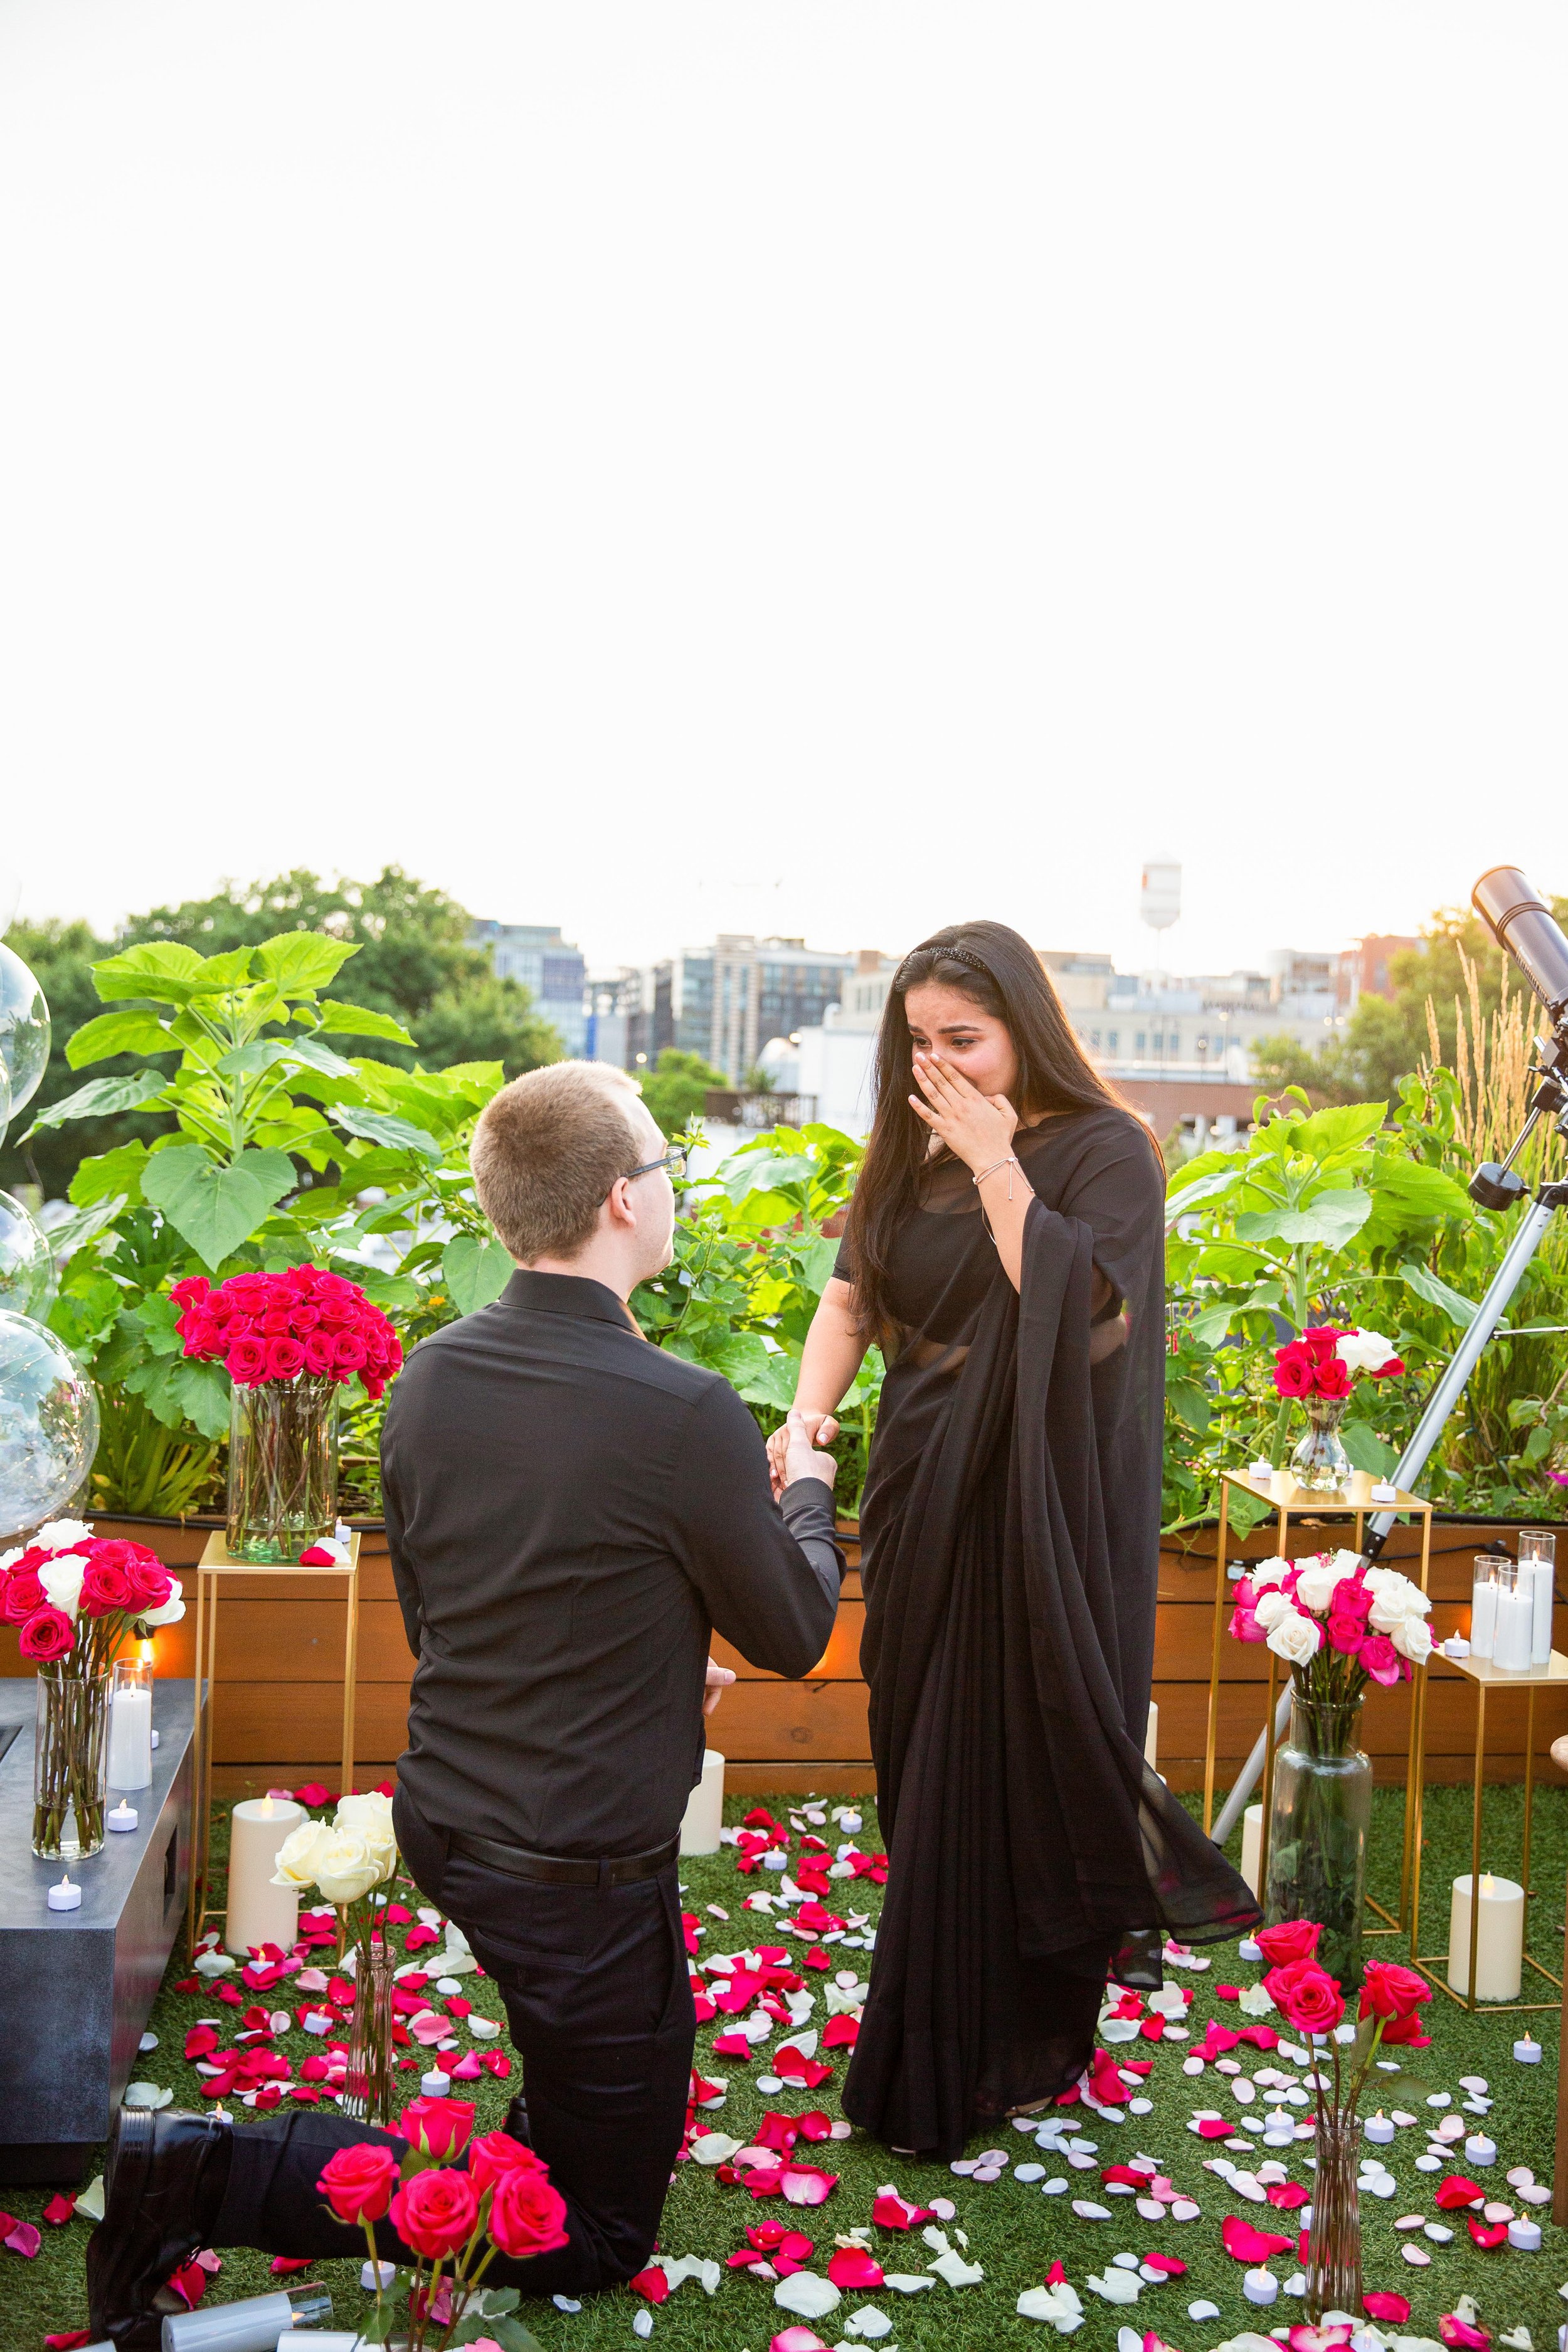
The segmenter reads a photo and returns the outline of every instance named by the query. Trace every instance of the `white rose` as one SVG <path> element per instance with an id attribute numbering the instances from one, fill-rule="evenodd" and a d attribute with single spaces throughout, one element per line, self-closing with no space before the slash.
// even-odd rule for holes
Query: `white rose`
<path id="1" fill-rule="evenodd" d="M 382 1872 L 363 1836 L 353 1829 L 327 1829 L 313 1854 L 315 1882 L 324 1898 L 337 1907 L 358 1900 L 382 1882 Z"/>
<path id="2" fill-rule="evenodd" d="M 353 1827 L 368 1832 L 382 1826 L 390 1831 L 392 1807 L 391 1800 L 378 1791 L 348 1794 L 341 1799 L 336 1809 L 334 1826 Z"/>
<path id="3" fill-rule="evenodd" d="M 1279 1584 L 1290 1563 L 1278 1558 L 1248 1566 L 1247 1575 L 1256 1591 Z"/>
<path id="4" fill-rule="evenodd" d="M 1306 1664 L 1316 1654 L 1322 1641 L 1322 1628 L 1311 1619 L 1292 1609 L 1273 1625 L 1267 1637 L 1267 1647 L 1293 1666 Z"/>
<path id="5" fill-rule="evenodd" d="M 325 1824 L 308 1820 L 288 1834 L 278 1852 L 271 1884 L 298 1890 L 315 1885 L 314 1854 L 318 1842 L 328 1834 Z"/>
<path id="6" fill-rule="evenodd" d="M 1340 1577 L 1334 1559 L 1324 1554 L 1303 1564 L 1296 1584 L 1295 1600 L 1299 1607 L 1319 1612 L 1326 1610 Z"/>
<path id="7" fill-rule="evenodd" d="M 1411 1616 L 1405 1619 L 1393 1630 L 1390 1637 L 1395 1649 L 1414 1664 L 1424 1664 L 1430 1655 L 1433 1646 L 1431 1629 L 1421 1616 Z"/>
<path id="8" fill-rule="evenodd" d="M 1396 1353 L 1395 1349 L 1388 1339 L 1373 1331 L 1357 1330 L 1342 1335 L 1336 1345 L 1336 1353 L 1352 1374 L 1376 1371 Z"/>
<path id="9" fill-rule="evenodd" d="M 171 1577 L 169 1599 L 158 1607 L 138 1612 L 138 1622 L 152 1628 L 178 1622 L 185 1613 L 183 1599 L 183 1585 L 179 1578 Z"/>
<path id="10" fill-rule="evenodd" d="M 84 1554 L 70 1552 L 46 1562 L 37 1570 L 39 1581 L 50 1603 L 66 1613 L 74 1622 L 78 1615 L 81 1588 L 88 1563 Z"/>
<path id="11" fill-rule="evenodd" d="M 1408 1619 L 1422 1619 L 1430 1612 L 1431 1601 L 1412 1580 L 1393 1570 L 1373 1570 L 1364 1581 L 1373 1596 L 1369 1621 L 1376 1631 L 1391 1634 Z"/>
<path id="12" fill-rule="evenodd" d="M 1278 1588 L 1266 1591 L 1259 1597 L 1254 1612 L 1258 1624 L 1267 1630 L 1272 1628 L 1285 1616 L 1293 1612 L 1290 1599 Z"/>
<path id="13" fill-rule="evenodd" d="M 1352 1580 L 1355 1578 L 1361 1566 L 1361 1555 L 1354 1551 L 1340 1549 L 1331 1555 L 1336 1580 Z"/>
<path id="14" fill-rule="evenodd" d="M 47 1523 L 37 1530 L 31 1540 L 39 1548 L 61 1550 L 91 1538 L 93 1530 L 90 1524 L 73 1519 L 60 1519 Z"/>

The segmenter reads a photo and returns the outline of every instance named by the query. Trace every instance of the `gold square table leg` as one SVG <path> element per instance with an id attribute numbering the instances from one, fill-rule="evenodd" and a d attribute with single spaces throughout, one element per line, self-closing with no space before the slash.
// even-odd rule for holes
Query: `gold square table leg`
<path id="1" fill-rule="evenodd" d="M 358 1628 L 359 1621 L 358 1551 L 357 1540 L 353 1548 L 346 1598 L 344 1674 L 342 1730 L 342 1795 L 349 1795 L 353 1786 L 354 1761 Z"/>
<path id="2" fill-rule="evenodd" d="M 1227 1579 L 1229 1481 L 1222 1476 L 1215 1555 L 1215 1588 L 1211 1641 L 1211 1660 L 1205 1744 L 1204 1827 L 1206 1835 L 1212 1830 L 1217 1738 L 1217 1717 L 1221 1659 Z"/>

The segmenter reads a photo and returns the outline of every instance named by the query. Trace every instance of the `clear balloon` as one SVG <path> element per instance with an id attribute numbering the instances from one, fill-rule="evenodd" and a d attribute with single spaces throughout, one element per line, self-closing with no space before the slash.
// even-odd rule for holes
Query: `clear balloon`
<path id="1" fill-rule="evenodd" d="M 0 942 L 0 1056 L 10 1084 L 10 1116 L 15 1117 L 32 1097 L 43 1077 L 50 1049 L 50 1016 L 43 992 L 32 971 L 14 950 Z"/>
<path id="2" fill-rule="evenodd" d="M 47 1238 L 27 1210 L 11 1195 L 0 1190 L 0 1310 L 24 1317 L 39 1317 L 47 1307 L 56 1286 L 54 1262 Z"/>
<path id="3" fill-rule="evenodd" d="M 17 1314 L 0 1311 L 0 1535 L 16 1538 L 64 1511 L 85 1484 L 99 1441 L 99 1407 L 92 1382 L 62 1341 L 43 1326 Z"/>

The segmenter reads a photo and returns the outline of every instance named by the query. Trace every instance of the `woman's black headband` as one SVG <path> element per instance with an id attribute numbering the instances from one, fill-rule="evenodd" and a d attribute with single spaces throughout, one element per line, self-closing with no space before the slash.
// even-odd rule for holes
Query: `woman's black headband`
<path id="1" fill-rule="evenodd" d="M 984 962 L 976 953 L 963 947 L 949 945 L 933 940 L 921 943 L 907 956 L 895 976 L 893 988 L 901 993 L 910 983 L 906 975 L 915 958 L 929 953 L 961 963 L 990 981 L 993 977 Z"/>

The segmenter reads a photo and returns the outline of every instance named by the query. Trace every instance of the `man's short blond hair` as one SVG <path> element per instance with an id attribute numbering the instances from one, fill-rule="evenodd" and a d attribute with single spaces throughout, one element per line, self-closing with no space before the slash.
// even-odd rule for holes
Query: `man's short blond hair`
<path id="1" fill-rule="evenodd" d="M 630 1114 L 640 1090 L 628 1074 L 609 1065 L 569 1060 L 530 1072 L 509 1084 L 487 1105 L 476 1127 L 469 1155 L 478 1199 L 510 1255 L 525 1265 L 545 1256 L 572 1257 L 587 1243 L 596 1226 L 600 1207 L 616 1181 L 647 1156 Z"/>

